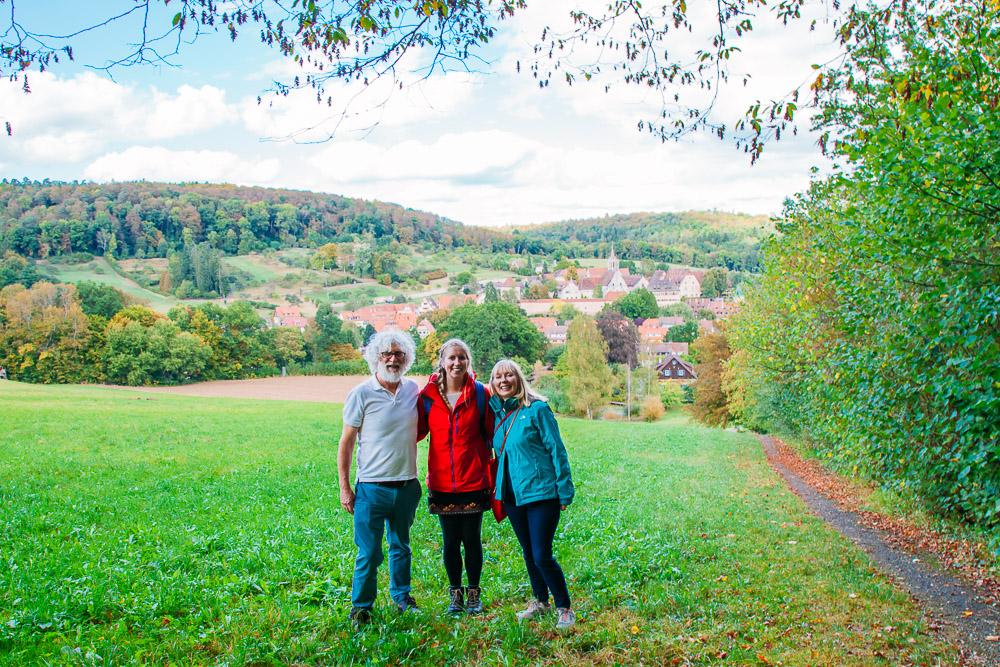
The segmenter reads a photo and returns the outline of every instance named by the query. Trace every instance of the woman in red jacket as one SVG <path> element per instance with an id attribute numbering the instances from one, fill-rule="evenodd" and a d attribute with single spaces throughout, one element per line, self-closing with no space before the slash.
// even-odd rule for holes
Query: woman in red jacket
<path id="1" fill-rule="evenodd" d="M 460 339 L 451 339 L 442 344 L 437 369 L 421 392 L 421 413 L 426 431 L 430 434 L 427 485 L 430 512 L 439 518 L 443 536 L 443 560 L 449 580 L 450 613 L 480 613 L 483 609 L 480 593 L 480 579 L 483 563 L 481 534 L 482 514 L 492 506 L 489 473 L 490 445 L 493 417 L 487 406 L 490 390 L 475 379 L 471 371 L 472 361 L 470 348 Z M 468 587 L 462 588 L 462 546 Z"/>

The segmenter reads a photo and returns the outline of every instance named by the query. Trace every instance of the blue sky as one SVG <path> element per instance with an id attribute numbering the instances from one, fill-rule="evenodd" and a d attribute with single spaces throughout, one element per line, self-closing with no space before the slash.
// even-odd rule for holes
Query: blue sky
<path id="1" fill-rule="evenodd" d="M 557 83 L 541 91 L 528 75 L 515 72 L 515 61 L 526 61 L 543 25 L 568 25 L 569 3 L 553 0 L 535 5 L 504 25 L 485 56 L 490 62 L 472 72 L 452 71 L 397 89 L 386 82 L 367 86 L 333 85 L 336 110 L 317 105 L 308 91 L 279 99 L 265 93 L 275 79 L 287 80 L 297 68 L 257 42 L 251 29 L 234 44 L 221 34 L 204 34 L 167 66 L 118 67 L 110 73 L 87 68 L 127 54 L 134 24 L 91 33 L 74 43 L 77 62 L 30 75 L 32 94 L 24 95 L 17 84 L 0 84 L 0 110 L 14 124 L 14 137 L 0 139 L 0 175 L 52 179 L 203 181 L 294 188 L 388 201 L 440 214 L 473 225 L 525 224 L 626 212 L 707 209 L 776 214 L 783 200 L 808 186 L 810 167 L 825 165 L 809 132 L 769 147 L 756 166 L 731 145 L 700 134 L 664 145 L 636 130 L 637 121 L 659 110 L 659 99 L 629 90 L 609 79 L 571 87 Z M 722 91 L 716 111 L 732 120 L 755 98 L 780 94 L 815 76 L 809 65 L 829 58 L 828 28 L 809 33 L 804 24 L 790 29 L 760 29 L 732 70 L 735 76 L 748 70 L 753 75 L 750 90 L 735 84 Z M 19 19 L 37 30 L 58 35 L 129 6 L 127 2 L 60 2 L 39 0 L 18 5 Z M 168 26 L 173 5 L 153 17 Z M 413 70 L 424 64 L 417 54 L 405 62 Z"/>

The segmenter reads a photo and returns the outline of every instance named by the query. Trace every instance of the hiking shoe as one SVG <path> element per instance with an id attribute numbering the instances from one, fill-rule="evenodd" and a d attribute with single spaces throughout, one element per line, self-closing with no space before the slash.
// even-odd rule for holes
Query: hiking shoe
<path id="1" fill-rule="evenodd" d="M 403 613 L 412 610 L 420 610 L 414 598 L 407 592 L 400 601 L 396 601 L 396 605 L 400 612 Z"/>
<path id="2" fill-rule="evenodd" d="M 557 613 L 556 630 L 568 630 L 575 624 L 576 620 L 575 612 L 569 608 L 557 608 Z"/>
<path id="3" fill-rule="evenodd" d="M 352 607 L 349 614 L 349 620 L 355 628 L 359 628 L 369 624 L 372 620 L 372 614 L 370 609 L 361 607 Z"/>
<path id="4" fill-rule="evenodd" d="M 549 611 L 550 608 L 548 604 L 534 599 L 532 599 L 527 605 L 525 609 L 516 613 L 517 622 L 521 622 L 535 618 Z"/>
<path id="5" fill-rule="evenodd" d="M 466 607 L 466 612 L 470 614 L 478 614 L 483 612 L 483 605 L 481 599 L 481 589 L 478 587 L 473 587 L 469 586 L 467 590 Z"/>
<path id="6" fill-rule="evenodd" d="M 462 587 L 450 587 L 449 590 L 450 603 L 446 612 L 453 614 L 459 614 L 465 611 L 466 609 L 463 597 L 463 591 Z"/>

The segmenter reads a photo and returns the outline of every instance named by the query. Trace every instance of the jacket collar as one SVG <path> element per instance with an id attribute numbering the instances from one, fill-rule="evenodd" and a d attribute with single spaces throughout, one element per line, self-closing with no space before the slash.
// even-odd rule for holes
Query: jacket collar
<path id="1" fill-rule="evenodd" d="M 497 395 L 493 395 L 490 399 L 490 403 L 493 407 L 495 411 L 499 411 L 508 412 L 515 409 L 520 405 L 519 401 L 515 396 L 507 399 L 502 399 Z"/>

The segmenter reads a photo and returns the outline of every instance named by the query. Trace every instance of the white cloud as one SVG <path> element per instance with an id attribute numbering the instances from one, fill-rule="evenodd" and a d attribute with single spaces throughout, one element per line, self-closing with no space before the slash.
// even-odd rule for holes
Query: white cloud
<path id="1" fill-rule="evenodd" d="M 31 74 L 31 94 L 25 94 L 15 85 L 0 85 L 0 106 L 15 133 L 0 150 L 21 151 L 28 162 L 78 162 L 93 156 L 110 144 L 125 141 L 138 142 L 191 135 L 220 126 L 236 118 L 235 110 L 225 102 L 225 91 L 212 86 L 195 87 L 184 85 L 172 93 L 150 88 L 123 85 L 87 72 L 65 80 L 47 72 Z"/>
<path id="2" fill-rule="evenodd" d="M 260 106 L 252 96 L 229 102 L 234 93 L 193 78 L 173 91 L 135 81 L 119 84 L 88 73 L 69 78 L 33 74 L 33 93 L 26 97 L 14 86 L 0 86 L 0 107 L 14 125 L 15 137 L 0 140 L 0 163 L 6 173 L 42 178 L 110 180 L 222 181 L 240 184 L 300 188 L 399 203 L 474 224 L 530 223 L 624 212 L 717 208 L 766 213 L 778 212 L 783 198 L 807 186 L 809 166 L 821 160 L 809 137 L 791 137 L 767 148 L 762 161 L 751 168 L 747 156 L 709 136 L 693 134 L 681 143 L 662 144 L 635 131 L 636 121 L 660 110 L 660 98 L 618 84 L 606 95 L 600 81 L 569 86 L 557 81 L 542 91 L 528 73 L 515 74 L 514 60 L 529 53 L 543 25 L 565 20 L 568 4 L 537 3 L 500 29 L 493 74 L 450 72 L 399 90 L 392 81 L 330 85 L 336 107 L 318 104 L 311 90 L 265 99 Z M 789 63 L 810 64 L 815 45 L 781 31 L 764 32 L 744 56 L 761 91 L 785 91 L 797 82 Z M 717 109 L 727 119 L 742 113 L 746 105 L 726 90 Z M 302 71 L 281 59 L 257 74 L 282 78 Z M 214 81 L 227 73 L 228 62 L 219 61 Z M 305 142 L 324 138 L 337 129 L 334 141 L 315 144 Z M 294 141 L 259 141 L 259 137 L 294 137 Z M 403 69 L 420 69 L 416 55 Z"/>
<path id="3" fill-rule="evenodd" d="M 134 146 L 123 151 L 104 154 L 85 168 L 83 177 L 97 181 L 147 180 L 172 182 L 185 181 L 198 181 L 221 182 L 250 185 L 272 182 L 281 174 L 281 165 L 277 159 L 258 159 L 243 157 L 232 152 L 199 150 L 172 150 L 157 146 Z"/>
<path id="4" fill-rule="evenodd" d="M 264 95 L 260 104 L 256 98 L 243 100 L 242 119 L 247 129 L 261 136 L 303 142 L 322 141 L 332 136 L 350 139 L 367 136 L 375 129 L 403 127 L 444 119 L 459 112 L 483 87 L 478 75 L 465 72 L 450 72 L 414 82 L 399 89 L 397 81 L 388 76 L 366 85 L 360 82 L 330 82 L 319 101 L 315 90 L 304 88 L 292 91 L 286 96 Z"/>

